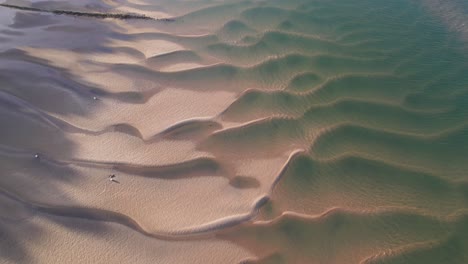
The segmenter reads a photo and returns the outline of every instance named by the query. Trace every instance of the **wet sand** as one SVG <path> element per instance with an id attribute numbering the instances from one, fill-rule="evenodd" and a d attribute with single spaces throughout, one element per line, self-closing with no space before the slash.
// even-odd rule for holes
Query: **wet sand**
<path id="1" fill-rule="evenodd" d="M 387 2 L 366 0 L 352 3 L 343 0 L 245 1 L 151 1 L 145 0 L 25 1 L 7 0 L 0 5 L 0 254 L 0 263 L 432 263 L 468 263 L 468 94 L 467 59 L 468 5 L 462 1 L 402 0 Z"/>

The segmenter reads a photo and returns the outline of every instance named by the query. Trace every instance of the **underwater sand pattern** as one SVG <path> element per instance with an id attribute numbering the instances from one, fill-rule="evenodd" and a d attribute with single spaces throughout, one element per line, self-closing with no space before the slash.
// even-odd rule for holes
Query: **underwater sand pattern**
<path id="1" fill-rule="evenodd" d="M 468 263 L 468 62 L 467 57 L 468 5 L 462 1 L 416 0 L 375 1 L 315 0 L 269 1 L 163 0 L 159 1 L 139 0 L 32 1 L 6 0 L 0 8 L 0 263 L 324 263 L 329 264 Z"/>

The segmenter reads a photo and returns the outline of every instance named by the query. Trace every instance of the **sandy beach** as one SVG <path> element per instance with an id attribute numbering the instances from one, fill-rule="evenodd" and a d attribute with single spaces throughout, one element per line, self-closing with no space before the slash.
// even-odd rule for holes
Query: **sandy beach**
<path id="1" fill-rule="evenodd" d="M 468 263 L 468 91 L 467 64 L 468 5 L 462 1 L 410 0 L 383 1 L 305 0 L 282 1 L 204 0 L 126 0 L 42 1 L 0 0 L 0 263 L 264 263 L 391 264 L 402 263 Z"/>

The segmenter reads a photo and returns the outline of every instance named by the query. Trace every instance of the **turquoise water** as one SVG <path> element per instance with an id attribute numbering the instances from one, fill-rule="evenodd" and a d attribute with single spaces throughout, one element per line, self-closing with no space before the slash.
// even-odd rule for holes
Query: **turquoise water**
<path id="1" fill-rule="evenodd" d="M 263 20 L 262 26 L 275 23 L 276 27 L 252 45 L 227 49 L 225 53 L 253 54 L 260 57 L 265 53 L 293 53 L 281 59 L 254 66 L 254 75 L 263 79 L 260 87 L 275 90 L 270 92 L 254 91 L 244 94 L 226 113 L 227 118 L 242 121 L 251 116 L 264 117 L 275 116 L 268 127 L 263 124 L 249 127 L 238 140 L 242 142 L 251 134 L 250 144 L 256 144 L 261 137 L 268 137 L 272 145 L 279 141 L 310 142 L 307 153 L 293 158 L 273 192 L 272 201 L 263 208 L 262 218 L 279 220 L 270 225 L 251 225 L 245 235 L 250 243 L 260 243 L 258 252 L 281 245 L 276 253 L 262 259 L 262 263 L 466 263 L 467 259 L 466 211 L 468 204 L 467 174 L 468 148 L 468 91 L 466 25 L 466 3 L 443 1 L 311 1 L 289 9 L 264 7 L 243 13 L 247 26 Z M 283 212 L 301 213 L 300 217 L 279 217 Z M 345 208 L 340 210 L 321 215 L 333 208 Z M 257 129 L 262 133 L 249 133 Z"/>

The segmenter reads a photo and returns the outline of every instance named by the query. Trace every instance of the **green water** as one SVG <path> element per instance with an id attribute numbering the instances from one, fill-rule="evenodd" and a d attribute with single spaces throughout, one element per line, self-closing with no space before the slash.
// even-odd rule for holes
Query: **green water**
<path id="1" fill-rule="evenodd" d="M 274 115 L 274 120 L 245 128 L 246 135 L 228 135 L 243 143 L 248 134 L 250 144 L 254 145 L 265 136 L 273 143 L 280 139 L 269 136 L 275 131 L 285 140 L 310 142 L 307 154 L 293 158 L 273 193 L 273 200 L 263 208 L 263 218 L 274 219 L 284 211 L 296 212 L 316 217 L 331 208 L 345 208 L 358 213 L 358 220 L 349 212 L 321 216 L 312 220 L 299 217 L 266 227 L 258 226 L 255 235 L 245 235 L 258 243 L 268 245 L 282 245 L 277 253 L 263 259 L 262 263 L 413 263 L 467 263 L 468 235 L 466 227 L 468 150 L 468 69 L 466 33 L 468 26 L 462 25 L 468 18 L 465 3 L 434 1 L 310 1 L 296 6 L 256 8 L 242 14 L 249 27 L 270 27 L 271 32 L 258 39 L 254 45 L 212 49 L 216 53 L 241 63 L 271 54 L 291 54 L 284 57 L 253 66 L 248 72 L 258 80 L 257 88 L 275 90 L 271 92 L 252 91 L 243 95 L 225 114 L 228 119 L 243 121 L 249 116 L 266 117 Z M 373 254 L 364 253 L 372 247 Z M 284 133 L 285 126 L 292 132 Z M 278 122 L 275 128 L 271 122 Z"/>

